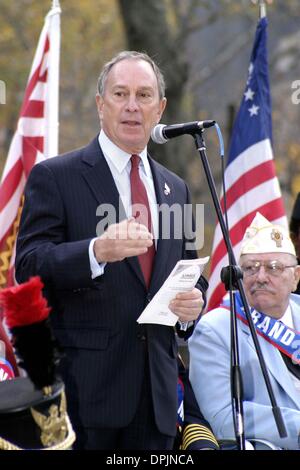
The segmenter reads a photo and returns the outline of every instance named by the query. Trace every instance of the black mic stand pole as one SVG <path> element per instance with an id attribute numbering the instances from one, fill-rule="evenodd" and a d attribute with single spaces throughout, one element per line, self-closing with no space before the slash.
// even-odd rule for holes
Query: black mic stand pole
<path id="1" fill-rule="evenodd" d="M 271 384 L 265 362 L 261 350 L 245 294 L 244 287 L 242 281 L 242 273 L 236 262 L 230 238 L 224 220 L 219 201 L 213 177 L 211 172 L 206 153 L 206 148 L 202 129 L 193 135 L 196 147 L 199 153 L 207 179 L 216 212 L 228 254 L 229 261 L 230 265 L 222 270 L 222 280 L 225 284 L 226 288 L 231 288 L 231 333 L 232 345 L 231 360 L 232 364 L 231 377 L 232 398 L 236 415 L 234 419 L 237 443 L 240 450 L 245 450 L 245 443 L 243 415 L 243 408 L 242 385 L 239 361 L 238 347 L 237 328 L 234 293 L 234 289 L 239 291 L 250 330 L 270 400 L 274 417 L 280 437 L 286 437 L 287 433 L 280 409 L 277 404 Z"/>
<path id="2" fill-rule="evenodd" d="M 233 265 L 234 261 L 229 259 L 229 266 L 221 269 L 221 279 L 230 295 L 230 353 L 231 351 L 230 364 L 231 392 L 232 400 L 232 408 L 234 427 L 238 450 L 245 450 L 244 412 L 243 409 L 243 384 L 240 368 L 237 327 L 236 307 L 235 300 L 235 293 L 237 288 L 236 281 L 238 278 L 242 278 L 242 273 L 239 267 Z"/>

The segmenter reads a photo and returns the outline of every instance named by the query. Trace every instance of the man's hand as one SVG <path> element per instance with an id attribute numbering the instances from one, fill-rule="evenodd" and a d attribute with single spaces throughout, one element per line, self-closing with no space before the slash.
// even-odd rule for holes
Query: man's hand
<path id="1" fill-rule="evenodd" d="M 127 257 L 136 256 L 146 253 L 148 249 L 153 243 L 153 237 L 145 225 L 137 223 L 134 218 L 130 218 L 119 223 L 110 225 L 107 229 L 94 243 L 94 254 L 98 262 L 111 262 L 120 261 Z"/>
<path id="2" fill-rule="evenodd" d="M 187 322 L 196 320 L 199 316 L 203 307 L 204 303 L 201 291 L 197 288 L 193 288 L 193 290 L 186 292 L 178 293 L 174 299 L 170 302 L 169 307 L 172 312 L 178 316 L 180 321 Z"/>

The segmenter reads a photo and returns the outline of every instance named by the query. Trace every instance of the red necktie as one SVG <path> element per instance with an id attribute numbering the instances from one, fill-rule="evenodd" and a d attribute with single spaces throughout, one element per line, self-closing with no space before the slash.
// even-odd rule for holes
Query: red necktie
<path id="1" fill-rule="evenodd" d="M 132 216 L 140 223 L 146 226 L 151 233 L 152 231 L 151 213 L 146 189 L 139 175 L 139 167 L 140 157 L 137 155 L 131 155 L 131 171 L 130 175 L 131 193 L 131 199 L 132 207 L 136 204 L 140 205 L 141 210 L 136 209 L 133 207 L 133 211 Z M 155 253 L 155 246 L 153 241 L 153 244 L 146 253 L 141 255 L 138 257 L 147 287 L 149 287 Z"/>

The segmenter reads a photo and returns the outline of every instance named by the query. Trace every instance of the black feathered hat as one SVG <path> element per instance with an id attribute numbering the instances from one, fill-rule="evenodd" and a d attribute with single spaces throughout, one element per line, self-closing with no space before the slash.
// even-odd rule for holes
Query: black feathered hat
<path id="1" fill-rule="evenodd" d="M 57 381 L 49 387 L 47 394 L 45 389 L 41 390 L 37 389 L 29 378 L 20 378 L 4 381 L 0 383 L 0 450 L 65 450 L 70 449 L 75 439 L 75 435 L 68 417 L 66 409 L 66 401 L 64 393 L 64 386 L 61 381 Z"/>

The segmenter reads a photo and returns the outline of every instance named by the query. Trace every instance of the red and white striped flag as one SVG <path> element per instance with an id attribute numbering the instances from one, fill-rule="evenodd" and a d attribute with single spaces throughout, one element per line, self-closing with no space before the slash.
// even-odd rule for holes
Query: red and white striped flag
<path id="1" fill-rule="evenodd" d="M 242 102 L 234 126 L 225 175 L 226 193 L 229 233 L 235 256 L 238 260 L 243 235 L 258 211 L 269 220 L 287 227 L 287 220 L 278 181 L 276 175 L 271 143 L 272 139 L 271 104 L 268 74 L 267 49 L 267 20 L 264 16 L 258 23 L 249 69 L 248 79 Z M 225 245 L 220 228 L 219 223 L 215 231 L 211 261 L 211 272 L 209 280 L 208 301 L 208 311 L 219 305 L 225 293 L 225 289 L 220 279 L 221 268 L 229 264 Z M 223 211 L 223 197 L 221 203 Z"/>
<path id="2" fill-rule="evenodd" d="M 29 76 L 22 106 L 20 113 L 16 131 L 12 140 L 2 177 L 0 187 L 0 287 L 14 284 L 14 272 L 15 244 L 22 206 L 23 192 L 28 175 L 34 164 L 44 159 L 58 154 L 58 97 L 59 75 L 60 27 L 60 15 L 61 11 L 58 0 L 53 0 L 53 5 L 46 18 L 39 40 L 38 45 Z"/>

